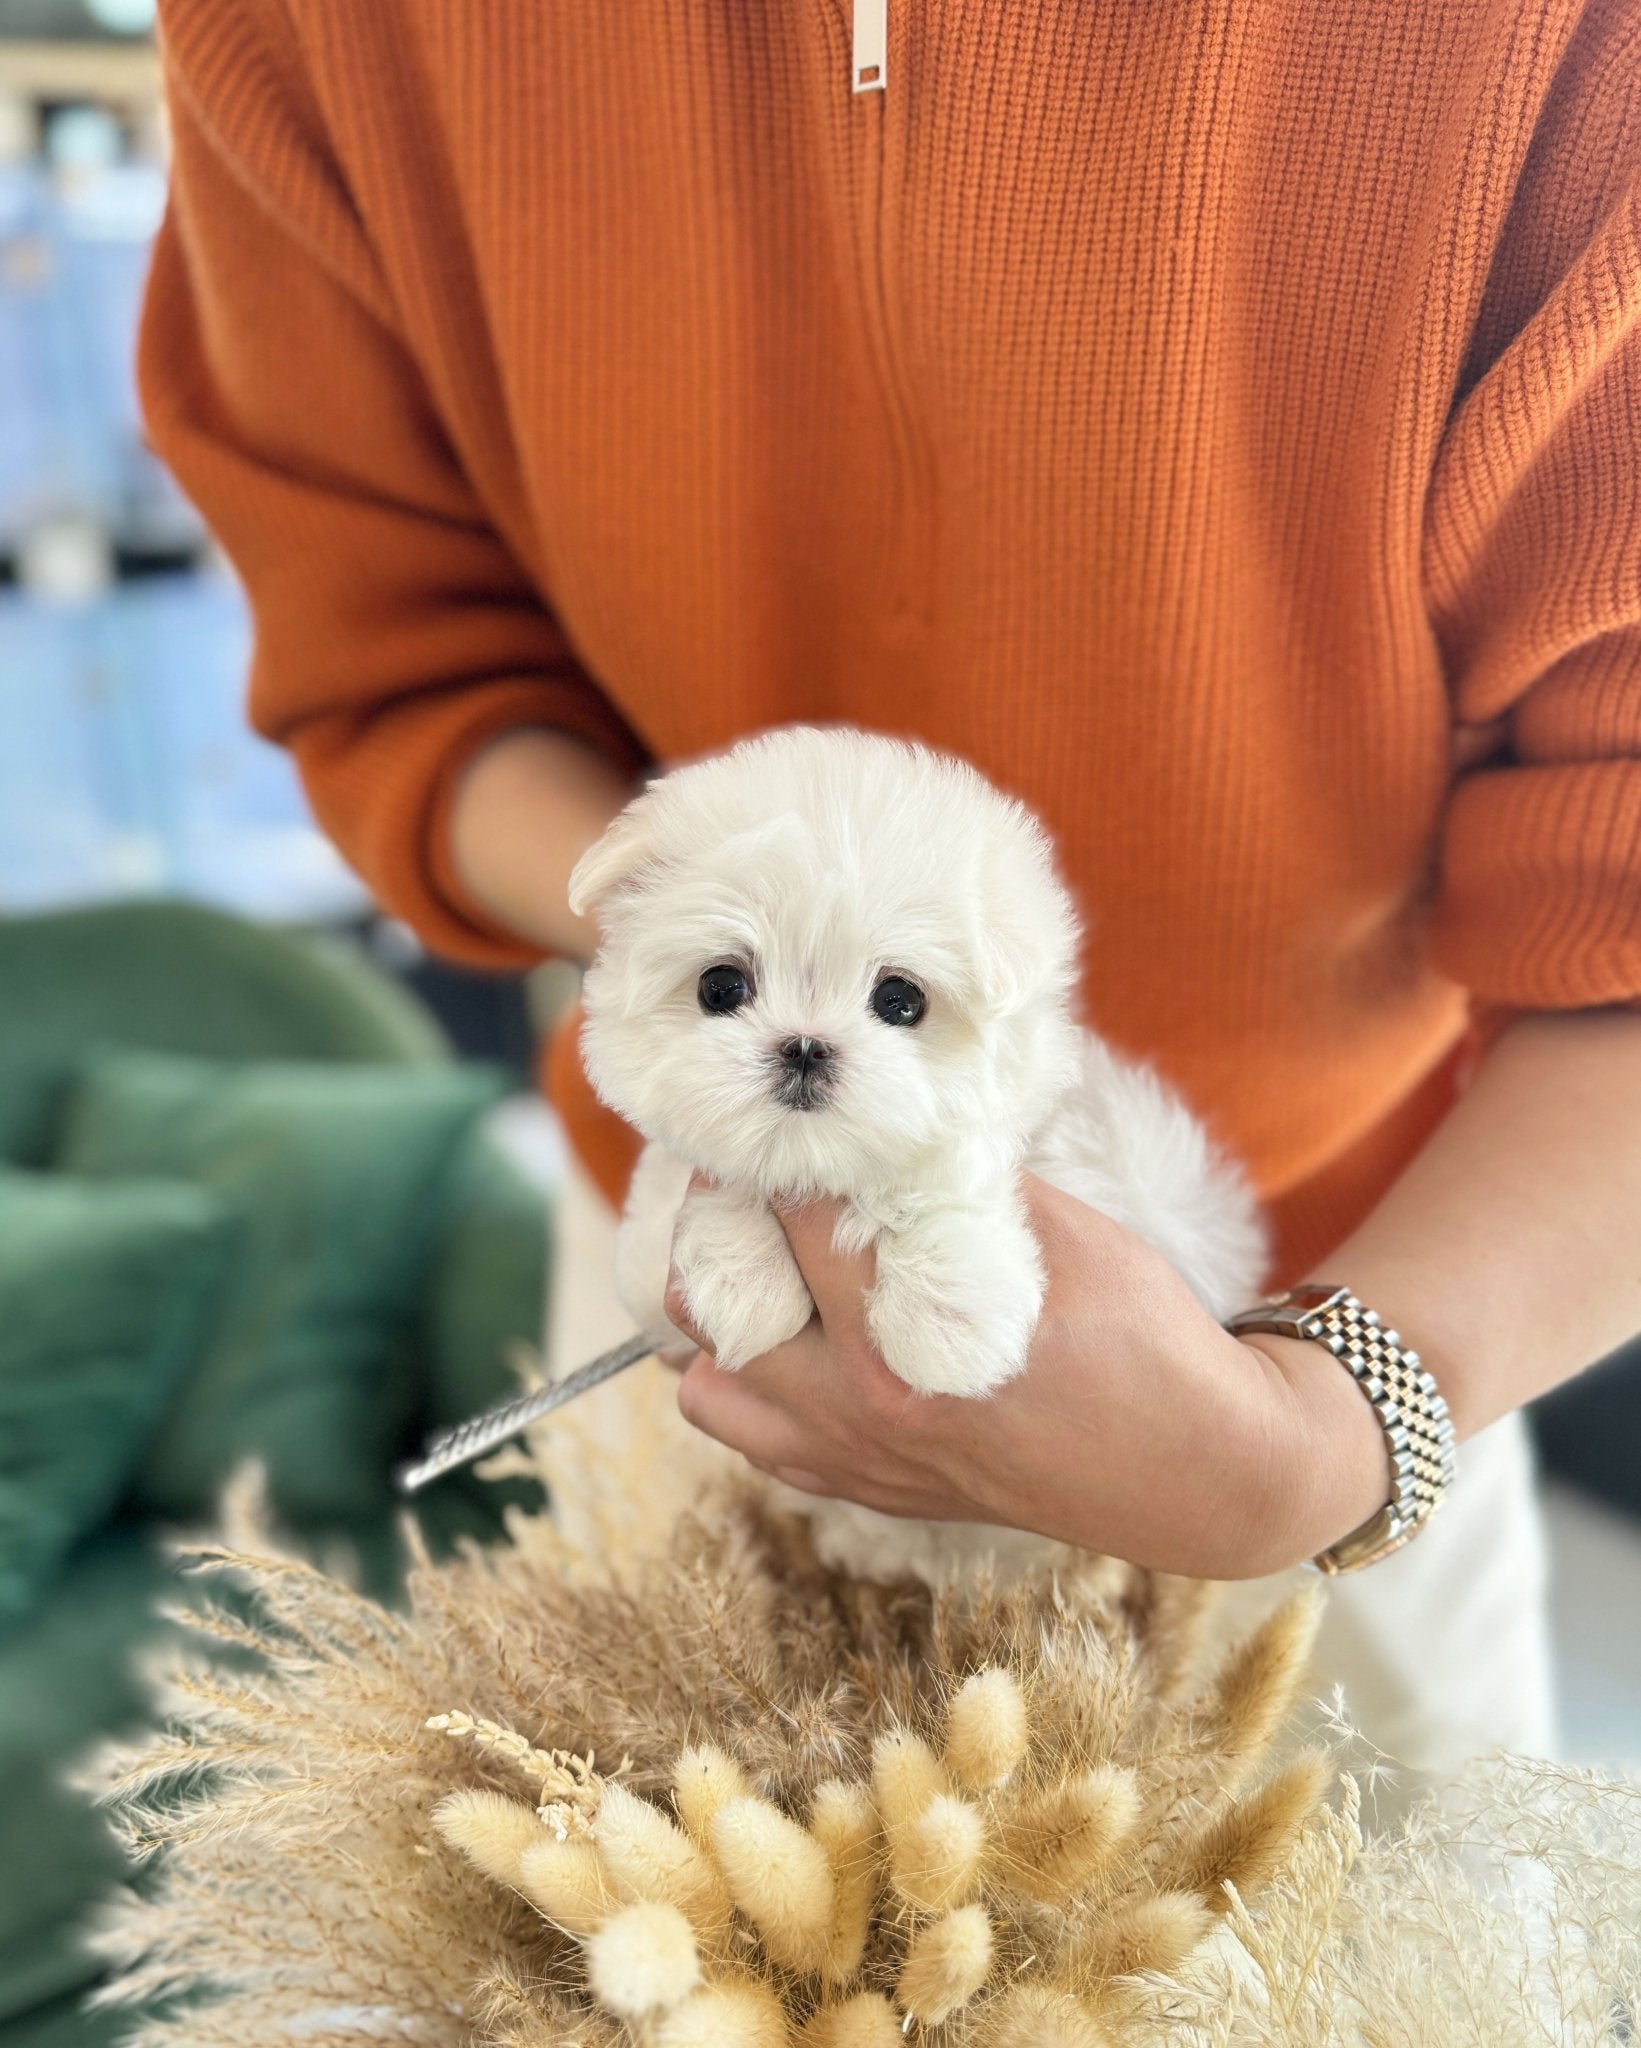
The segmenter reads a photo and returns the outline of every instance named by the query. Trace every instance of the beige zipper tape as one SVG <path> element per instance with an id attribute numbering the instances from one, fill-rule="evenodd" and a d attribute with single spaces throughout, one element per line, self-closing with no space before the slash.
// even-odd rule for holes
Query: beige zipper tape
<path id="1" fill-rule="evenodd" d="M 852 88 L 855 93 L 886 89 L 887 25 L 887 0 L 853 0 L 853 33 Z"/>

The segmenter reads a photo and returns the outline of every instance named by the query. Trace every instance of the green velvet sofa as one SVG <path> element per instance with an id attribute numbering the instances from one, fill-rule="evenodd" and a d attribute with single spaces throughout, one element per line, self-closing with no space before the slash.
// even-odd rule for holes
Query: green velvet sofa
<path id="1" fill-rule="evenodd" d="M 394 1282 L 391 1340 L 350 1354 L 348 1393 L 381 1425 L 356 1445 L 333 1414 L 320 1441 L 310 1404 L 336 1396 L 322 1356 L 299 1359 L 312 1384 L 255 1411 L 254 1443 L 302 1482 L 280 1506 L 304 1540 L 345 1540 L 366 1582 L 391 1599 L 397 1566 L 391 1467 L 431 1427 L 460 1417 L 510 1387 L 509 1346 L 539 1334 L 547 1277 L 546 1200 L 485 1132 L 482 1107 L 502 1086 L 459 1067 L 431 1016 L 389 977 L 344 943 L 252 926 L 197 907 L 155 903 L 0 921 L 0 1174 L 8 1175 L 14 1217 L 44 1215 L 66 1160 L 130 1195 L 151 1182 L 120 1180 L 119 1143 L 131 1143 L 132 1114 L 111 1142 L 84 1077 L 114 1061 L 113 1083 L 131 1093 L 125 1054 L 162 1113 L 173 1070 L 216 1077 L 224 1100 L 265 1073 L 322 1077 L 334 1118 L 355 1153 L 390 1110 L 394 1086 L 442 1101 L 441 1149 L 423 1150 L 416 1240 Z M 61 1782 L 64 1767 L 104 1734 L 131 1729 L 144 1719 L 132 1653 L 166 1633 L 155 1603 L 187 1592 L 163 1546 L 168 1530 L 202 1521 L 209 1503 L 143 1486 L 128 1475 L 110 1484 L 108 1509 L 69 1543 L 33 1595 L 0 1612 L 0 2043 L 5 2048 L 83 2048 L 120 2038 L 121 2021 L 80 2009 L 97 1969 L 76 1938 L 87 1909 L 121 1871 L 98 1817 Z M 430 1495 L 422 1520 L 437 1548 L 463 1533 L 494 1533 L 502 1494 L 462 1475 Z M 187 1445 L 201 1395 L 186 1374 L 155 1402 L 149 1430 L 160 1455 Z M 85 1443 L 107 1434 L 109 1399 L 84 1402 Z M 27 1448 L 14 1423 L 12 1447 L 0 1442 L 0 1492 Z M 58 1421 L 59 1449 L 79 1479 L 77 1438 Z M 375 1090 L 378 1116 L 349 1122 L 348 1105 Z M 105 1374 L 105 1398 L 131 1391 Z"/>

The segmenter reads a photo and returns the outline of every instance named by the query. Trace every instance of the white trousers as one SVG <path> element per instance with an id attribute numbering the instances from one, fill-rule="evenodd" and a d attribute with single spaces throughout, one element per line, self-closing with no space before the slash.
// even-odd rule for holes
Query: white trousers
<path id="1" fill-rule="evenodd" d="M 1342 1687 L 1347 1716 L 1371 1745 L 1404 1769 L 1403 1793 L 1422 1780 L 1439 1780 L 1475 1756 L 1502 1750 L 1541 1756 L 1553 1753 L 1555 1743 L 1544 1531 L 1535 1494 L 1530 1444 L 1522 1416 L 1512 1415 L 1461 1446 L 1456 1478 L 1441 1512 L 1411 1545 L 1379 1564 L 1330 1583 L 1311 1689 L 1320 1696 Z M 632 1329 L 612 1287 L 615 1214 L 572 1156 L 555 1219 L 554 1274 L 547 1333 L 548 1371 L 556 1376 L 617 1342 Z M 1297 1574 L 1232 1587 L 1224 1624 L 1233 1628 L 1267 1611 L 1293 1588 Z"/>

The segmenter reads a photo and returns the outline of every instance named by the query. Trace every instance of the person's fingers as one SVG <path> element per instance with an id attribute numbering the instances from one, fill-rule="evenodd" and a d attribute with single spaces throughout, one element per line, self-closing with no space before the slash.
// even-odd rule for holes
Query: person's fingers
<path id="1" fill-rule="evenodd" d="M 820 1475 L 795 1467 L 777 1467 L 771 1469 L 770 1476 L 800 1492 L 823 1497 L 830 1497 L 832 1490 Z"/>
<path id="2" fill-rule="evenodd" d="M 844 1207 L 836 1200 L 824 1199 L 797 1206 L 777 1203 L 773 1205 L 825 1329 L 832 1335 L 865 1338 L 864 1294 L 875 1281 L 875 1253 L 871 1250 L 839 1250 L 834 1238 Z"/>
<path id="3" fill-rule="evenodd" d="M 814 1470 L 810 1462 L 818 1448 L 801 1421 L 747 1391 L 742 1374 L 724 1374 L 703 1353 L 694 1360 L 679 1387 L 679 1410 L 690 1424 L 746 1459 L 755 1469 L 808 1495 L 852 1500 L 891 1514 L 921 1513 L 921 1503 L 891 1486 L 883 1486 L 852 1459 L 835 1466 L 832 1479 Z"/>
<path id="4" fill-rule="evenodd" d="M 801 1427 L 810 1426 L 817 1406 L 817 1396 L 828 1384 L 828 1341 L 820 1321 L 813 1319 L 794 1337 L 722 1375 L 746 1395 L 779 1408 Z M 704 1344 L 701 1348 L 715 1363 L 715 1354 Z"/>
<path id="5" fill-rule="evenodd" d="M 793 1418 L 746 1386 L 744 1375 L 725 1373 L 703 1352 L 694 1359 L 678 1385 L 678 1406 L 683 1418 L 693 1427 L 744 1456 L 767 1472 L 778 1467 L 803 1469 L 804 1434 Z"/>

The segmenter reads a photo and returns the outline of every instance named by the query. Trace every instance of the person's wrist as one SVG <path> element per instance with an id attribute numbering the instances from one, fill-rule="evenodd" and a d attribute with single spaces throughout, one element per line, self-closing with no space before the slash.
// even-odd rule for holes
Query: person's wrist
<path id="1" fill-rule="evenodd" d="M 591 957 L 598 935 L 586 919 L 571 914 L 563 891 L 577 859 L 604 831 L 635 793 L 631 779 L 592 742 L 570 731 L 519 726 L 496 734 L 473 752 L 455 783 L 446 830 L 452 871 L 465 899 L 496 925 L 536 947 L 584 962 Z"/>
<path id="2" fill-rule="evenodd" d="M 1033 1465 L 1030 1498 L 1005 1503 L 987 1517 L 1173 1574 L 1229 1581 L 1262 1578 L 1306 1561 L 1355 1523 L 1331 1527 L 1316 1472 L 1329 1434 L 1324 1404 L 1311 1404 L 1305 1373 L 1294 1365 L 1333 1364 L 1331 1359 L 1291 1361 L 1263 1348 L 1265 1340 L 1243 1342 L 1204 1316 L 1201 1342 L 1187 1348 L 1187 1379 L 1154 1426 L 1163 1440 L 1166 1477 L 1095 1490 L 1080 1486 L 1070 1495 L 1041 1483 L 1041 1467 L 1056 1457 L 1053 1449 Z M 1368 1451 L 1388 1471 L 1381 1433 L 1367 1404 L 1356 1394 L 1368 1420 Z M 1352 1392 L 1349 1376 L 1333 1368 Z"/>
<path id="3" fill-rule="evenodd" d="M 1384 1429 L 1361 1388 L 1321 1344 L 1268 1332 L 1244 1332 L 1234 1340 L 1261 1364 L 1271 1395 L 1266 1481 L 1257 1537 L 1273 1571 L 1311 1559 L 1374 1515 L 1392 1495 L 1392 1476 Z"/>

